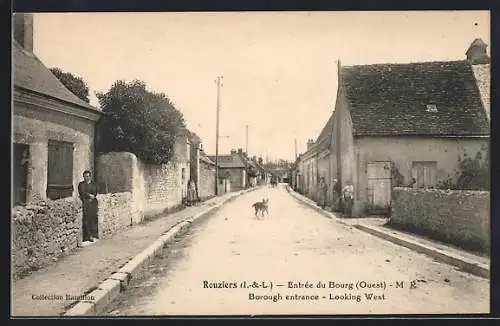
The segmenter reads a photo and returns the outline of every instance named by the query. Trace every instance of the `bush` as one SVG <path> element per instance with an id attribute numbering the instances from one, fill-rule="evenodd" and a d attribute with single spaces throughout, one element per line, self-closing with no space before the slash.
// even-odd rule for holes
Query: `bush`
<path id="1" fill-rule="evenodd" d="M 489 191 L 491 187 L 490 184 L 490 175 L 489 152 L 485 147 L 481 151 L 477 152 L 474 158 L 465 154 L 461 157 L 458 158 L 458 170 L 454 177 L 450 177 L 437 185 L 437 189 L 466 190 L 482 190 Z"/>

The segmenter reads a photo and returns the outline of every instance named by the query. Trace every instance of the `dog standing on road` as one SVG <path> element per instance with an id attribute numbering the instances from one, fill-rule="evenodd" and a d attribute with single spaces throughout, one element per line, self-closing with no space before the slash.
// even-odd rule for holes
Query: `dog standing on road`
<path id="1" fill-rule="evenodd" d="M 269 215 L 268 210 L 268 199 L 262 199 L 264 200 L 255 203 L 251 206 L 254 208 L 255 212 L 255 217 L 257 217 L 259 210 L 261 213 L 262 217 L 264 216 L 264 212 L 268 214 L 266 215 Z"/>

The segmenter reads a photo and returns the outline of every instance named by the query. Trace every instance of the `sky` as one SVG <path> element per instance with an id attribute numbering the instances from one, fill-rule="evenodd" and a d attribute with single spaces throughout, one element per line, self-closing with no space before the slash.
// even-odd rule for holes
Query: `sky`
<path id="1" fill-rule="evenodd" d="M 98 106 L 95 91 L 108 91 L 114 81 L 121 79 L 129 82 L 135 79 L 144 80 L 149 90 L 165 93 L 183 114 L 188 128 L 200 135 L 206 154 L 215 155 L 217 76 L 223 76 L 223 85 L 220 93 L 219 154 L 229 153 L 231 149 L 248 148 L 249 154 L 271 159 L 294 160 L 296 139 L 298 155 L 306 150 L 307 139 L 316 139 L 334 109 L 337 89 L 337 59 L 344 65 L 459 60 L 465 59 L 465 53 L 474 38 L 481 38 L 490 45 L 490 16 L 488 11 L 351 12 L 273 12 L 89 13 L 34 13 L 34 52 L 48 68 L 57 67 L 83 78 L 89 86 L 91 104 Z"/>

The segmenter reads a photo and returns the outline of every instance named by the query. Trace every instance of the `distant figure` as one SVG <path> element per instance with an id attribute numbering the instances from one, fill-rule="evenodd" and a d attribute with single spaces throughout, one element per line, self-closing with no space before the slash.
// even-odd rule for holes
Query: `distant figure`
<path id="1" fill-rule="evenodd" d="M 320 206 L 320 207 L 324 209 L 326 205 L 327 196 L 328 186 L 325 181 L 324 177 L 321 177 L 321 178 L 319 182 L 318 190 L 319 194 L 318 199 L 318 203 Z"/>
<path id="2" fill-rule="evenodd" d="M 189 206 L 194 204 L 195 203 L 197 198 L 196 193 L 196 187 L 195 182 L 191 179 L 188 184 L 187 197 L 187 202 Z"/>
<path id="3" fill-rule="evenodd" d="M 414 178 L 412 178 L 409 185 L 410 188 L 417 188 L 416 179 Z"/>
<path id="4" fill-rule="evenodd" d="M 341 195 L 341 191 L 340 184 L 339 180 L 335 178 L 332 182 L 332 187 L 333 203 L 333 207 L 334 211 L 338 211 L 340 209 Z"/>
<path id="5" fill-rule="evenodd" d="M 96 198 L 97 194 L 97 188 L 96 184 L 92 181 L 91 177 L 91 173 L 88 169 L 82 173 L 84 180 L 78 184 L 78 188 L 79 196 L 82 201 L 83 216 L 82 225 L 83 237 L 83 241 L 89 241 L 94 242 L 98 237 L 98 202 Z"/>
<path id="6" fill-rule="evenodd" d="M 354 198 L 354 188 L 352 184 L 348 183 L 343 189 L 343 203 L 344 213 L 347 217 L 351 217 L 352 215 L 352 210 Z"/>

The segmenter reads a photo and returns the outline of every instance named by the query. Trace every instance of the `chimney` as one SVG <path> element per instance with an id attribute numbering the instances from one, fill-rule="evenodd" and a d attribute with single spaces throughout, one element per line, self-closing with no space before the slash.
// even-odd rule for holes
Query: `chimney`
<path id="1" fill-rule="evenodd" d="M 467 59 L 472 65 L 479 64 L 486 64 L 490 63 L 490 59 L 486 51 L 488 45 L 481 39 L 478 38 L 473 41 L 470 46 L 466 53 Z"/>
<path id="2" fill-rule="evenodd" d="M 309 139 L 307 143 L 307 149 L 309 149 L 314 145 L 314 141 L 311 139 Z"/>
<path id="3" fill-rule="evenodd" d="M 21 46 L 28 52 L 33 53 L 33 15 L 28 13 L 13 13 L 13 33 L 14 38 L 19 44 Z"/>

